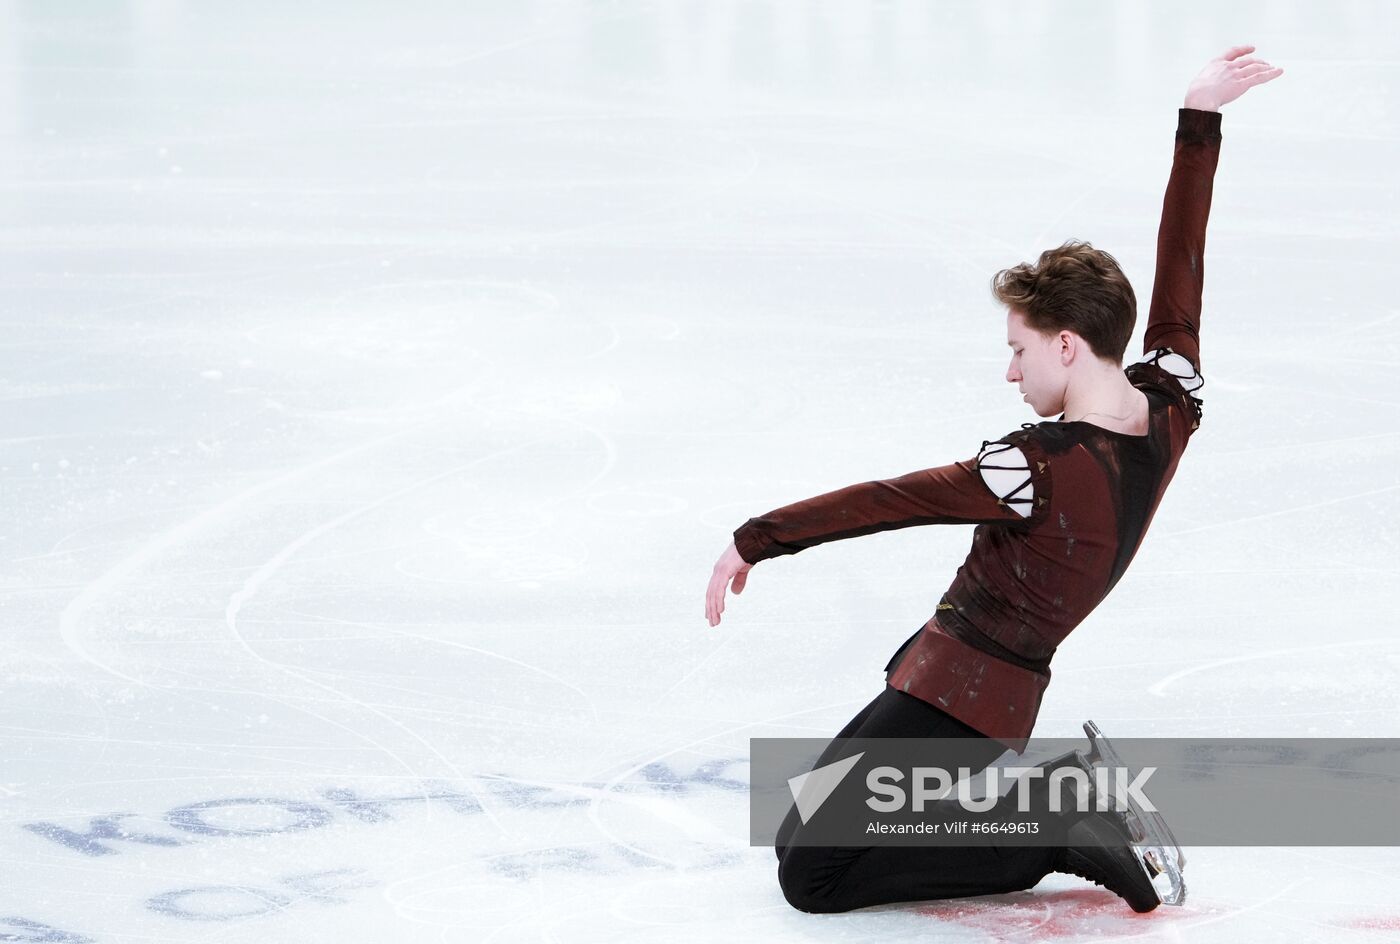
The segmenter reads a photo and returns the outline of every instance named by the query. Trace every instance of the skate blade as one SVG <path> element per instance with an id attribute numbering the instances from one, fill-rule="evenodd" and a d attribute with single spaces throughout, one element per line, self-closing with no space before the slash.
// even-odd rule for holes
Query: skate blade
<path id="1" fill-rule="evenodd" d="M 1169 859 L 1177 871 L 1177 884 L 1180 885 L 1180 870 L 1185 869 L 1186 861 L 1182 848 L 1160 812 L 1145 810 L 1129 796 L 1127 800 L 1126 820 L 1133 842 L 1146 848 L 1158 848 L 1164 858 Z M 1126 767 L 1108 740 L 1093 721 L 1085 721 L 1083 728 L 1090 741 L 1090 750 L 1085 759 L 1089 765 L 1100 764 L 1109 767 Z M 1184 898 L 1184 885 L 1181 885 L 1181 897 Z"/>
<path id="2" fill-rule="evenodd" d="M 1146 846 L 1137 849 L 1137 862 L 1155 891 L 1160 902 L 1165 905 L 1180 906 L 1184 904 L 1186 896 L 1186 888 L 1179 863 L 1171 851 L 1158 846 Z"/>

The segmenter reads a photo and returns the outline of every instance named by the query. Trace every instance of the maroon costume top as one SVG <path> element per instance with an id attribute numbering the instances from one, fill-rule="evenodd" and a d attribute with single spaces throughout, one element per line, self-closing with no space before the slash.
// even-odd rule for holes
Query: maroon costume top
<path id="1" fill-rule="evenodd" d="M 1112 589 L 1135 554 L 1201 414 L 1198 334 L 1203 282 L 1203 249 L 1220 142 L 1220 113 L 1181 109 L 1171 172 L 1158 237 L 1156 274 L 1142 359 L 1124 372 L 1149 401 L 1149 432 L 1140 436 L 1118 433 L 1084 421 L 1032 423 L 984 447 L 975 458 L 890 479 L 854 485 L 784 507 L 748 521 L 733 533 L 738 554 L 750 564 L 831 541 L 921 524 L 977 523 L 970 553 L 928 623 L 905 643 L 886 667 L 888 684 L 934 705 L 986 735 L 1023 751 L 1050 678 L 1049 662 L 1058 645 Z"/>

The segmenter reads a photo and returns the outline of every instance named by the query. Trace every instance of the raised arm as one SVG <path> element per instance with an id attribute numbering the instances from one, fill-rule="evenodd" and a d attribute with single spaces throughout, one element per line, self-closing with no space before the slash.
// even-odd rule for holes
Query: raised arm
<path id="1" fill-rule="evenodd" d="M 1163 204 L 1163 212 L 1158 236 L 1156 272 L 1144 345 L 1145 354 L 1167 347 L 1186 358 L 1200 371 L 1199 332 L 1203 284 L 1203 254 L 1215 172 L 1221 139 L 1219 108 L 1241 96 L 1249 88 L 1281 76 L 1282 70 L 1251 56 L 1254 46 L 1237 46 L 1209 62 L 1191 82 L 1179 117 L 1173 165 Z"/>

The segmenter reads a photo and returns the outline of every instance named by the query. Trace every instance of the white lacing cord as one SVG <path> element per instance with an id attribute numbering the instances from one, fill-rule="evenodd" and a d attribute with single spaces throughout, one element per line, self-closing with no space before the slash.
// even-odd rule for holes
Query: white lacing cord
<path id="1" fill-rule="evenodd" d="M 1173 377 L 1190 397 L 1195 413 L 1195 420 L 1192 430 L 1199 426 L 1202 415 L 1203 402 L 1197 392 L 1204 386 L 1204 380 L 1200 373 L 1188 358 L 1173 351 L 1169 348 L 1160 348 L 1146 354 L 1136 363 L 1153 365 L 1158 367 Z"/>
<path id="2" fill-rule="evenodd" d="M 1137 363 L 1156 365 L 1174 377 L 1188 393 L 1196 399 L 1195 394 L 1204 384 L 1203 378 L 1191 361 L 1182 355 L 1176 353 L 1169 348 L 1160 348 L 1143 356 Z"/>
<path id="3" fill-rule="evenodd" d="M 1029 463 L 1024 454 L 1018 447 L 1007 443 L 984 441 L 977 459 L 978 470 L 988 488 L 999 498 L 1000 502 L 1024 517 L 1029 517 L 1033 509 L 1034 495 Z"/>

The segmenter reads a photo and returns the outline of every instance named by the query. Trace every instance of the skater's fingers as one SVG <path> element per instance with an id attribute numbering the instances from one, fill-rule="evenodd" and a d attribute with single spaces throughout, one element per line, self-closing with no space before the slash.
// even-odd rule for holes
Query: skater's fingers
<path id="1" fill-rule="evenodd" d="M 1268 70 L 1253 74 L 1243 80 L 1247 88 L 1256 86 L 1271 81 L 1283 74 L 1284 69 L 1275 67 Z"/>
<path id="2" fill-rule="evenodd" d="M 1231 61 L 1255 51 L 1256 47 L 1252 45 L 1240 45 L 1229 48 L 1220 58 L 1226 61 Z"/>
<path id="3" fill-rule="evenodd" d="M 717 590 L 722 600 L 723 586 L 723 576 L 718 570 L 713 573 L 706 594 L 706 617 L 712 627 L 719 622 L 721 608 L 717 604 Z"/>
<path id="4" fill-rule="evenodd" d="M 712 626 L 719 624 L 725 605 L 725 599 L 732 581 L 735 594 L 742 592 L 746 582 L 747 573 L 754 566 L 744 560 L 732 542 L 714 566 L 706 597 L 706 614 Z"/>

